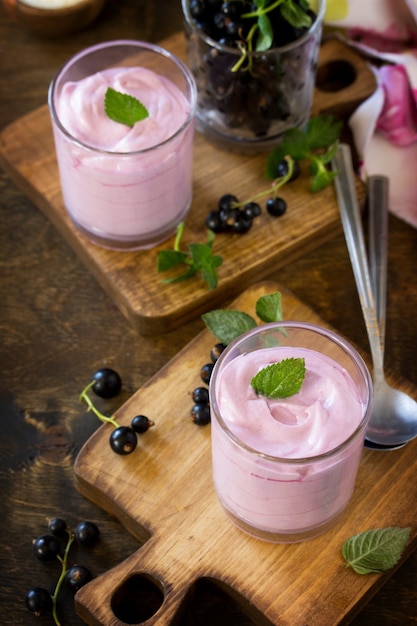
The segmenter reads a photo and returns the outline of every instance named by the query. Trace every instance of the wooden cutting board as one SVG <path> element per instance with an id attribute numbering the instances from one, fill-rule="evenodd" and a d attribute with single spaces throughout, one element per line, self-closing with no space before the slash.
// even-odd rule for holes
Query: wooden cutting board
<path id="1" fill-rule="evenodd" d="M 102 425 L 84 446 L 75 462 L 75 474 L 78 488 L 85 496 L 110 513 L 119 518 L 129 531 L 145 543 L 136 553 L 80 590 L 76 597 L 77 612 L 90 626 L 122 626 L 119 609 L 126 622 L 162 626 L 175 623 L 173 618 L 197 581 L 208 578 L 229 594 L 256 623 L 262 626 L 332 626 L 347 623 L 392 574 L 360 576 L 344 565 L 340 547 L 348 537 L 368 529 L 391 526 L 412 527 L 412 534 L 403 559 L 417 546 L 417 484 L 415 477 L 417 466 L 417 439 L 399 450 L 388 452 L 364 450 L 353 498 L 337 524 L 322 536 L 301 544 L 281 545 L 263 542 L 250 537 L 235 527 L 224 515 L 216 499 L 211 480 L 210 426 L 198 427 L 190 419 L 191 391 L 201 383 L 199 376 L 200 367 L 206 362 L 214 339 L 205 329 L 126 403 L 115 415 L 121 424 L 129 424 L 134 414 L 143 413 L 155 421 L 155 426 L 142 436 L 136 450 L 130 456 L 120 457 L 111 452 L 108 442 L 111 426 Z M 282 294 L 284 318 L 322 323 L 318 316 L 286 290 L 271 282 L 252 285 L 231 307 L 254 315 L 256 300 L 262 295 L 279 290 Z M 151 581 L 163 598 L 163 604 L 157 612 L 144 621 L 135 614 L 143 583 Z M 390 381 L 416 397 L 417 392 L 410 384 L 390 376 Z"/>
<path id="2" fill-rule="evenodd" d="M 162 284 L 163 275 L 156 273 L 157 252 L 163 248 L 172 248 L 174 238 L 152 250 L 133 252 L 114 252 L 91 244 L 75 228 L 66 213 L 62 198 L 48 109 L 46 105 L 7 126 L 0 134 L 0 155 L 4 168 L 15 182 L 53 223 L 64 238 L 73 248 L 130 321 L 143 335 L 164 332 L 179 326 L 225 299 L 235 295 L 246 286 L 267 276 L 275 270 L 323 243 L 340 230 L 339 218 L 333 186 L 317 194 L 309 192 L 308 172 L 282 192 L 288 203 L 287 215 L 279 219 L 272 219 L 266 212 L 256 220 L 250 232 L 243 236 L 217 235 L 213 250 L 225 260 L 219 270 L 219 287 L 209 292 L 205 283 L 197 278 L 174 285 Z M 242 201 L 267 188 L 270 183 L 264 177 L 266 154 L 250 157 L 217 149 L 197 133 L 195 144 L 193 200 L 183 242 L 185 251 L 189 243 L 206 241 L 205 218 L 208 212 L 216 208 L 218 199 L 225 193 L 235 193 Z M 315 89 L 314 111 L 346 116 L 375 89 L 375 79 L 361 58 L 353 51 L 334 38 L 323 44 L 320 57 L 319 80 L 322 89 Z M 164 47 L 185 58 L 184 36 L 179 33 L 163 43 Z M 363 188 L 358 182 L 358 191 L 363 199 Z"/>

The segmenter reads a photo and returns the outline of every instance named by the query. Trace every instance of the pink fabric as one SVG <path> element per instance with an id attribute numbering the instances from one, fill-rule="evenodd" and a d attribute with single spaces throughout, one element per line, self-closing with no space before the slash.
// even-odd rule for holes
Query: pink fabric
<path id="1" fill-rule="evenodd" d="M 390 199 L 390 211 L 417 229 L 417 0 L 368 0 L 365 6 L 363 0 L 350 0 L 348 16 L 331 25 L 343 28 L 343 35 L 350 44 L 368 58 L 377 80 L 377 91 L 355 111 L 349 121 L 356 147 L 361 159 L 360 175 L 364 181 L 371 174 L 383 174 L 389 177 Z"/>

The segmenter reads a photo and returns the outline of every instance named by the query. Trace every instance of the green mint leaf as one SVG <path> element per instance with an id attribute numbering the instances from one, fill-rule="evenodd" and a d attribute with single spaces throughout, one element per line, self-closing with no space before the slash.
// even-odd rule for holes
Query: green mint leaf
<path id="1" fill-rule="evenodd" d="M 162 279 L 164 284 L 168 284 L 182 282 L 195 276 L 197 272 L 197 268 L 191 266 L 184 272 L 174 277 Z"/>
<path id="2" fill-rule="evenodd" d="M 185 253 L 180 251 L 174 250 L 163 250 L 158 252 L 157 261 L 157 272 L 164 272 L 176 267 L 182 263 L 184 263 L 189 256 Z"/>
<path id="3" fill-rule="evenodd" d="M 305 134 L 306 134 L 308 146 L 310 151 L 325 149 L 338 141 L 342 128 L 343 122 L 334 120 L 336 119 L 331 115 L 319 115 L 314 117 L 310 118 Z"/>
<path id="4" fill-rule="evenodd" d="M 149 113 L 145 106 L 140 101 L 134 97 L 117 91 L 110 87 L 106 90 L 104 104 L 106 115 L 112 120 L 130 127 L 133 127 L 136 122 L 141 121 L 148 117 Z"/>
<path id="5" fill-rule="evenodd" d="M 404 550 L 409 538 L 411 528 L 388 527 L 379 529 L 369 530 L 353 536 L 344 542 L 342 549 L 342 553 L 347 565 L 353 568 L 356 573 L 360 574 L 377 573 L 385 571 L 391 568 L 397 564 Z"/>
<path id="6" fill-rule="evenodd" d="M 275 292 L 275 293 L 260 297 L 256 303 L 256 313 L 262 321 L 267 323 L 271 322 L 282 321 L 282 298 L 280 292 Z"/>
<path id="7" fill-rule="evenodd" d="M 291 25 L 297 28 L 304 28 L 302 27 L 310 28 L 312 21 L 311 17 L 304 9 L 299 6 L 292 0 L 285 0 L 280 9 L 282 17 Z"/>
<path id="8" fill-rule="evenodd" d="M 259 30 L 256 42 L 256 50 L 258 52 L 267 50 L 271 47 L 273 39 L 273 31 L 271 23 L 269 17 L 265 15 L 260 15 L 257 22 Z"/>
<path id="9" fill-rule="evenodd" d="M 192 266 L 196 268 L 196 270 L 201 272 L 203 278 L 207 283 L 210 290 L 216 287 L 218 283 L 218 279 L 216 269 L 222 264 L 223 260 L 220 255 L 213 255 L 212 251 L 211 240 L 209 240 L 209 243 L 204 244 L 198 243 L 190 244 L 189 247 L 192 262 Z"/>
<path id="10" fill-rule="evenodd" d="M 302 358 L 288 358 L 278 362 L 267 366 L 259 371 L 251 380 L 251 385 L 258 395 L 261 395 L 272 399 L 289 397 L 297 393 L 300 389 L 305 376 L 305 360 Z"/>
<path id="11" fill-rule="evenodd" d="M 224 309 L 218 309 L 203 314 L 202 318 L 207 328 L 218 340 L 226 345 L 239 336 L 257 326 L 255 319 L 243 312 Z"/>
<path id="12" fill-rule="evenodd" d="M 222 264 L 223 260 L 220 255 L 213 255 L 212 248 L 215 236 L 214 231 L 207 230 L 207 242 L 204 244 L 199 243 L 189 244 L 189 252 L 184 252 L 180 250 L 181 243 L 185 227 L 184 221 L 177 226 L 174 247 L 172 250 L 163 250 L 158 252 L 157 261 L 157 271 L 160 272 L 169 270 L 183 264 L 188 266 L 184 272 L 177 276 L 165 279 L 161 282 L 168 283 L 174 283 L 183 281 L 195 276 L 199 271 L 203 279 L 207 284 L 209 289 L 215 288 L 218 283 L 217 268 Z"/>

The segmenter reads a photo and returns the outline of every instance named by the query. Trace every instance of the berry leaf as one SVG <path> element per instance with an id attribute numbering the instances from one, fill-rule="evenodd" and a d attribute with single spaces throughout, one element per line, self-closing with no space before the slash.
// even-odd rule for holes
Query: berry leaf
<path id="1" fill-rule="evenodd" d="M 149 113 L 145 106 L 136 98 L 127 94 L 119 92 L 110 87 L 108 87 L 105 95 L 104 106 L 106 114 L 112 120 L 130 127 L 133 127 L 136 122 L 146 119 L 149 115 Z"/>
<path id="2" fill-rule="evenodd" d="M 338 140 L 343 124 L 341 121 L 335 121 L 335 118 L 331 115 L 319 115 L 314 117 L 310 118 L 306 132 L 308 144 L 310 151 L 325 149 L 333 144 Z"/>
<path id="3" fill-rule="evenodd" d="M 289 397 L 297 393 L 301 388 L 305 375 L 305 360 L 302 358 L 288 358 L 278 362 L 267 366 L 259 371 L 251 380 L 251 385 L 258 395 L 261 395 L 272 399 Z"/>
<path id="4" fill-rule="evenodd" d="M 199 272 L 207 284 L 209 289 L 215 288 L 218 283 L 217 268 L 222 264 L 223 260 L 220 255 L 213 255 L 212 248 L 215 236 L 213 232 L 209 230 L 207 233 L 207 242 L 203 244 L 201 243 L 192 243 L 188 246 L 189 252 L 180 251 L 180 246 L 185 227 L 184 221 L 178 225 L 173 249 L 169 250 L 159 250 L 157 258 L 157 271 L 160 272 L 166 271 L 184 264 L 186 268 L 184 272 L 176 276 L 170 278 L 164 279 L 163 283 L 174 283 L 186 280 L 194 276 Z"/>
<path id="5" fill-rule="evenodd" d="M 391 568 L 397 564 L 404 550 L 409 538 L 411 528 L 388 527 L 379 529 L 369 530 L 353 536 L 344 542 L 342 549 L 342 553 L 347 565 L 359 574 L 377 573 L 385 571 Z"/>
<path id="6" fill-rule="evenodd" d="M 282 321 L 282 300 L 280 291 L 275 293 L 260 297 L 256 303 L 256 313 L 262 321 L 267 323 L 271 322 Z"/>
<path id="7" fill-rule="evenodd" d="M 176 267 L 182 263 L 184 263 L 188 257 L 187 253 L 175 250 L 163 250 L 158 254 L 157 263 L 157 272 L 169 271 L 168 270 Z"/>
<path id="8" fill-rule="evenodd" d="M 312 21 L 311 16 L 305 12 L 309 8 L 307 3 L 300 3 L 301 5 L 304 4 L 304 7 L 298 5 L 292 0 L 284 0 L 280 10 L 283 17 L 288 23 L 297 28 L 304 28 L 302 27 L 310 28 Z"/>
<path id="9" fill-rule="evenodd" d="M 233 340 L 242 334 L 257 326 L 255 319 L 243 312 L 224 309 L 217 309 L 203 314 L 202 318 L 208 329 L 219 341 L 227 345 Z"/>
<path id="10" fill-rule="evenodd" d="M 271 23 L 269 18 L 265 15 L 261 15 L 258 19 L 258 24 L 259 32 L 257 37 L 256 46 L 256 51 L 263 51 L 267 50 L 271 47 L 273 39 L 273 32 Z"/>

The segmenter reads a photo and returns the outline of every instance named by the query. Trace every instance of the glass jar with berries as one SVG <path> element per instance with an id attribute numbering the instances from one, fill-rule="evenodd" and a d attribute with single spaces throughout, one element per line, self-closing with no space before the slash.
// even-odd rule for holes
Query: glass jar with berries
<path id="1" fill-rule="evenodd" d="M 310 117 L 326 0 L 182 0 L 187 48 L 187 61 L 196 81 L 198 90 L 197 127 L 207 138 L 224 148 L 250 152 L 267 149 L 279 142 L 284 132 L 290 128 L 302 128 Z"/>

